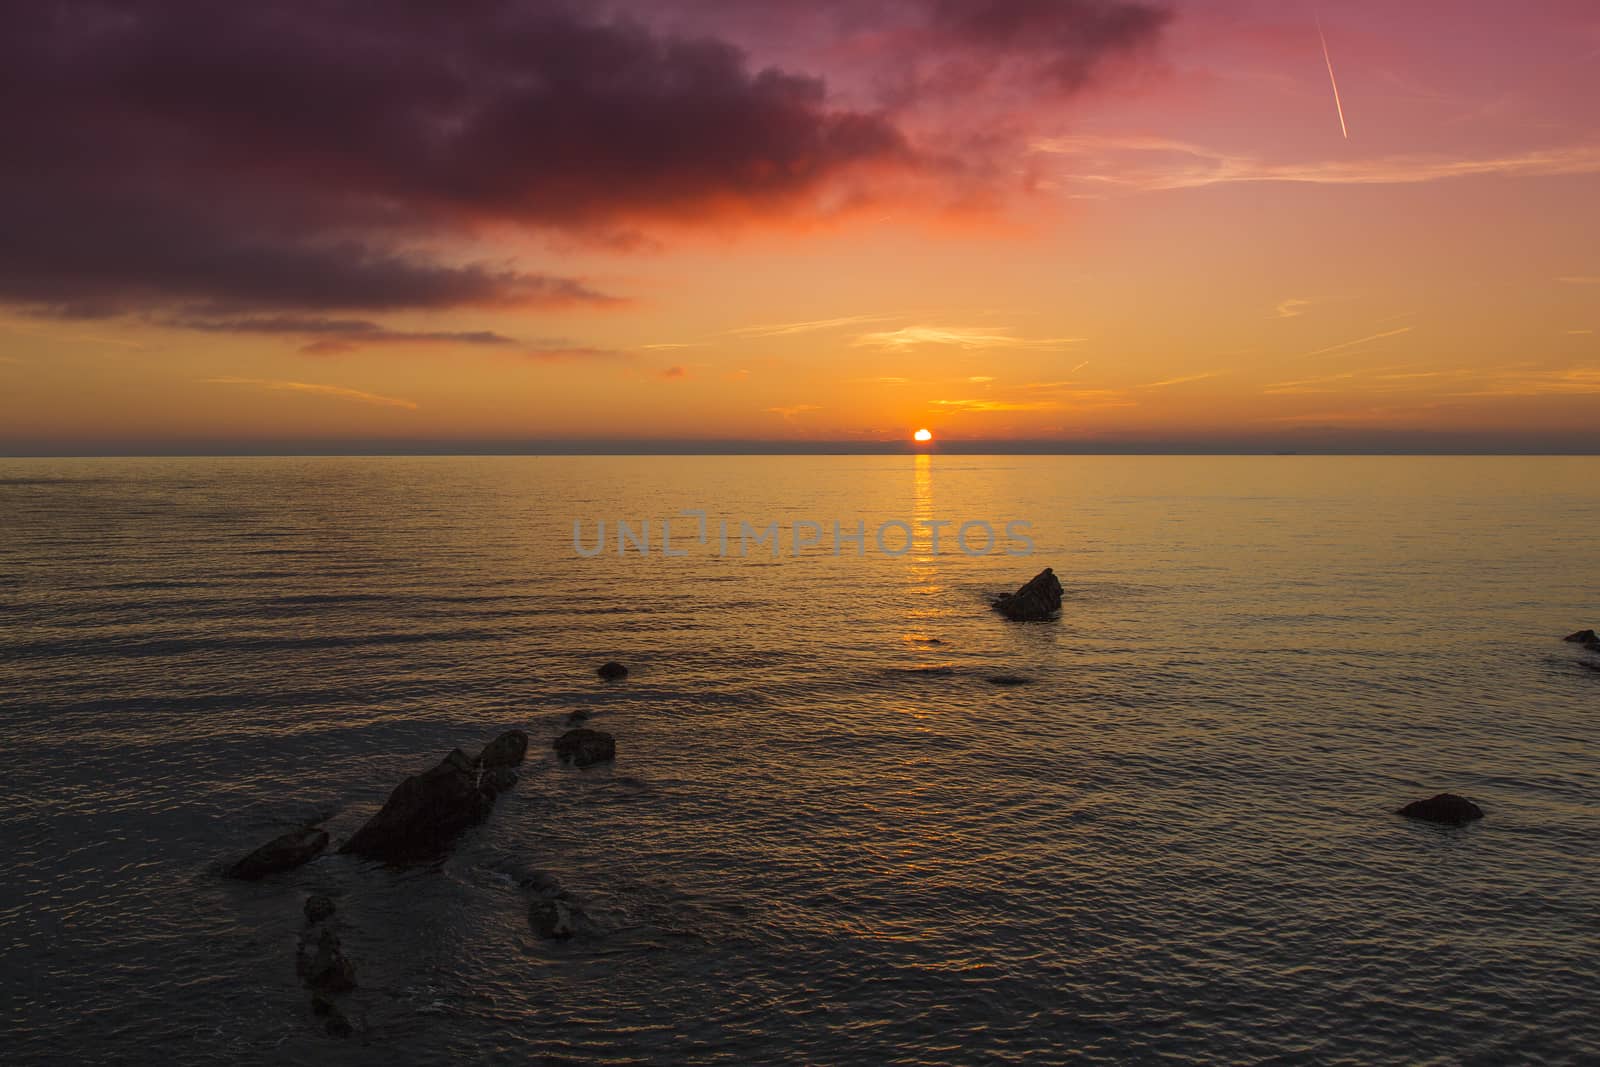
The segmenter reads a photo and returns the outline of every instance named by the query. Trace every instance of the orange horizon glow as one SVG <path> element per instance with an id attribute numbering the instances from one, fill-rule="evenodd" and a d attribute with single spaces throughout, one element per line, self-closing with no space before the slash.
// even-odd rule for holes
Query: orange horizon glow
<path id="1" fill-rule="evenodd" d="M 818 16 L 810 37 L 759 17 L 727 27 L 750 73 L 772 66 L 816 75 L 831 111 L 893 126 L 908 147 L 845 160 L 812 182 L 803 153 L 784 170 L 762 159 L 730 177 L 705 160 L 681 162 L 681 187 L 637 181 L 615 207 L 579 202 L 570 218 L 548 218 L 486 179 L 481 203 L 446 206 L 430 263 L 487 265 L 468 295 L 425 303 L 378 291 L 364 308 L 281 306 L 285 274 L 248 275 L 256 308 L 149 289 L 140 272 L 107 303 L 33 291 L 23 270 L 0 293 L 0 452 L 197 442 L 196 447 L 306 442 L 338 447 L 542 440 L 905 442 L 905 427 L 940 426 L 940 442 L 1062 441 L 1088 444 L 1258 442 L 1264 447 L 1422 445 L 1600 448 L 1600 111 L 1600 26 L 1569 4 L 1522 12 L 1513 31 L 1487 3 L 1460 4 L 1443 39 L 1431 12 L 1370 3 L 1290 11 L 1228 1 L 1178 10 L 1139 48 L 1097 67 L 1092 91 L 1049 84 L 1033 96 L 1007 84 L 894 111 L 873 96 L 907 38 L 864 34 L 835 49 L 828 34 L 850 32 Z M 603 184 L 551 180 L 541 195 L 587 196 Z M 99 234 L 87 223 L 63 248 L 93 247 Z M 186 261 L 172 284 L 204 287 Z M 308 159 L 315 181 L 343 170 Z M 228 159 L 232 148 L 182 156 Z"/>

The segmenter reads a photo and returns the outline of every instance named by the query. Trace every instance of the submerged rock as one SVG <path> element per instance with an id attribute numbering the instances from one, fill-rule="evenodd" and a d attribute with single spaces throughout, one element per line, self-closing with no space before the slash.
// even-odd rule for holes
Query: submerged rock
<path id="1" fill-rule="evenodd" d="M 480 777 L 479 784 L 480 790 L 490 797 L 496 797 L 510 788 L 518 781 L 518 775 L 508 768 L 501 767 L 485 770 Z"/>
<path id="2" fill-rule="evenodd" d="M 524 761 L 529 741 L 528 735 L 520 729 L 512 729 L 503 733 L 484 747 L 477 760 L 479 766 L 488 769 L 516 767 Z"/>
<path id="3" fill-rule="evenodd" d="M 571 711 L 566 717 L 566 721 L 568 725 L 574 725 L 591 719 L 591 712 L 582 708 Z"/>
<path id="4" fill-rule="evenodd" d="M 1567 642 L 1578 643 L 1589 649 L 1600 651 L 1600 638 L 1593 629 L 1585 629 L 1571 634 L 1563 639 Z"/>
<path id="5" fill-rule="evenodd" d="M 391 794 L 381 809 L 344 844 L 340 851 L 390 863 L 406 863 L 426 860 L 438 856 L 462 830 L 485 819 L 492 804 L 492 794 L 480 788 L 478 769 L 458 748 L 431 770 L 406 778 Z"/>
<path id="6" fill-rule="evenodd" d="M 615 739 L 610 733 L 586 728 L 579 728 L 567 732 L 554 740 L 553 747 L 562 761 L 581 767 L 615 759 Z"/>
<path id="7" fill-rule="evenodd" d="M 305 827 L 274 839 L 236 862 L 225 870 L 226 877 L 255 881 L 271 874 L 299 867 L 314 858 L 326 848 L 330 838 L 326 831 L 315 827 Z"/>
<path id="8" fill-rule="evenodd" d="M 1446 825 L 1459 826 L 1484 817 L 1484 813 L 1477 805 L 1463 797 L 1449 793 L 1441 793 L 1427 799 L 1413 802 L 1397 810 L 1398 815 Z"/>
<path id="9" fill-rule="evenodd" d="M 994 602 L 993 607 L 1009 619 L 1015 621 L 1042 621 L 1050 618 L 1061 609 L 1063 588 L 1050 567 L 1046 568 L 1012 594 L 1001 594 Z"/>
<path id="10" fill-rule="evenodd" d="M 332 929 L 323 929 L 314 952 L 307 958 L 302 958 L 304 983 L 315 993 L 337 993 L 355 988 L 356 984 L 354 965 L 343 955 L 339 937 Z"/>
<path id="11" fill-rule="evenodd" d="M 568 940 L 577 932 L 572 905 L 565 899 L 537 895 L 530 902 L 528 916 L 529 925 L 536 935 L 545 940 Z"/>
<path id="12" fill-rule="evenodd" d="M 1034 680 L 1028 677 L 1010 674 L 999 674 L 986 677 L 986 681 L 994 685 L 1008 687 L 1029 684 Z"/>
<path id="13" fill-rule="evenodd" d="M 306 899 L 303 909 L 305 918 L 308 924 L 314 924 L 319 923 L 331 917 L 336 912 L 336 906 L 334 901 L 326 895 L 314 894 Z"/>
<path id="14" fill-rule="evenodd" d="M 598 668 L 597 673 L 600 678 L 607 680 L 619 680 L 628 676 L 629 672 L 628 668 L 619 662 L 615 661 L 608 661 Z"/>

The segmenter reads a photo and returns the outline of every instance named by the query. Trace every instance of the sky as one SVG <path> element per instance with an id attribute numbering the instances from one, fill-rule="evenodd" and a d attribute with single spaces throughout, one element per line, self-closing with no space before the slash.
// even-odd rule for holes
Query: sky
<path id="1" fill-rule="evenodd" d="M 662 0 L 572 4 L 543 0 L 58 0 L 0 8 L 0 453 L 12 454 L 615 447 L 884 446 L 927 426 L 945 447 L 1080 450 L 1600 450 L 1600 10 L 1593 0 L 1324 0 Z"/>

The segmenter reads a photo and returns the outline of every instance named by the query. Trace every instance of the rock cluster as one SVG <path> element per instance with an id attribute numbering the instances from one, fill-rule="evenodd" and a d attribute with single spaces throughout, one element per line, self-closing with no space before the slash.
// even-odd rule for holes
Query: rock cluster
<path id="1" fill-rule="evenodd" d="M 275 838 L 229 866 L 225 871 L 227 877 L 246 880 L 258 880 L 272 874 L 293 869 L 306 863 L 321 853 L 329 844 L 329 836 L 326 831 L 314 826 L 308 826 Z"/>
<path id="2" fill-rule="evenodd" d="M 343 952 L 340 939 L 332 924 L 336 909 L 334 902 L 326 896 L 314 895 L 305 902 L 306 927 L 302 933 L 297 954 L 297 971 L 303 983 L 312 994 L 311 1004 L 314 1014 L 324 1019 L 324 1028 L 331 1036 L 348 1037 L 354 1032 L 338 998 L 357 987 L 355 967 Z"/>
<path id="3" fill-rule="evenodd" d="M 1053 617 L 1061 610 L 1063 588 L 1051 568 L 1046 568 L 1022 586 L 1014 593 L 1000 595 L 993 603 L 993 608 L 1012 621 L 1044 621 Z"/>
<path id="4" fill-rule="evenodd" d="M 564 762 L 580 767 L 584 767 L 615 759 L 615 738 L 607 732 L 586 728 L 577 728 L 566 732 L 554 740 L 553 746 L 559 758 Z"/>
<path id="5" fill-rule="evenodd" d="M 1396 813 L 1403 816 L 1444 825 L 1459 826 L 1485 817 L 1483 811 L 1471 801 L 1456 794 L 1441 793 L 1432 797 L 1410 803 L 1399 809 Z"/>
<path id="6" fill-rule="evenodd" d="M 1565 642 L 1577 643 L 1592 651 L 1600 651 L 1600 638 L 1593 629 L 1584 629 L 1571 634 L 1564 638 Z"/>
<path id="7" fill-rule="evenodd" d="M 511 768 L 523 762 L 528 744 L 527 733 L 511 729 L 490 742 L 476 760 L 468 757 L 458 748 L 433 768 L 405 779 L 393 791 L 381 809 L 343 845 L 339 851 L 393 864 L 424 862 L 439 857 L 461 831 L 484 820 L 497 796 L 517 781 Z"/>

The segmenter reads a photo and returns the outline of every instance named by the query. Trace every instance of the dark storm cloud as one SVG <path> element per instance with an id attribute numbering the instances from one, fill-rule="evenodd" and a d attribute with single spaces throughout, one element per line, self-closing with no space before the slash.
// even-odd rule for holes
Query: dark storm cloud
<path id="1" fill-rule="evenodd" d="M 173 318 L 215 321 L 259 314 L 607 303 L 613 299 L 577 279 L 484 260 L 468 251 L 492 228 L 617 234 L 639 224 L 804 212 L 840 176 L 928 166 L 886 114 L 832 105 L 821 78 L 752 67 L 740 49 L 692 27 L 672 34 L 549 0 L 60 0 L 0 5 L 0 302 L 73 317 L 169 308 Z M 1129 46 L 1159 25 L 1149 8 L 1109 0 L 914 0 L 914 19 L 940 32 L 947 47 L 1045 56 L 1071 78 L 1103 52 Z"/>

